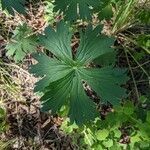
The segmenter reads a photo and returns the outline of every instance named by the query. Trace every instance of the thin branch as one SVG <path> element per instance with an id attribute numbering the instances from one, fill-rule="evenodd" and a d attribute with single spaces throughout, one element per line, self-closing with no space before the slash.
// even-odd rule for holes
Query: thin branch
<path id="1" fill-rule="evenodd" d="M 127 61 L 131 74 L 132 78 L 135 88 L 136 95 L 137 97 L 138 102 L 140 98 L 138 90 L 134 76 L 130 62 L 128 56 L 126 49 L 124 50 L 125 52 L 125 54 Z"/>

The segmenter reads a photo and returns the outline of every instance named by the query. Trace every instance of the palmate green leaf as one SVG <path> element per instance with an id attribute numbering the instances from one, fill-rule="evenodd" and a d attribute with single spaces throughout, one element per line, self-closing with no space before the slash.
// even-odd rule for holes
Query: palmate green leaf
<path id="1" fill-rule="evenodd" d="M 44 35 L 45 33 L 44 37 L 42 34 L 40 37 L 40 44 L 42 45 L 49 50 L 56 56 L 58 57 L 56 58 L 62 59 L 64 61 L 72 61 L 72 54 L 70 44 L 71 46 L 71 40 L 70 40 L 72 35 L 69 31 L 68 28 L 70 27 L 62 22 L 61 21 L 58 25 L 57 23 L 56 31 L 58 32 L 55 32 L 52 28 L 48 27 L 45 30 Z"/>
<path id="2" fill-rule="evenodd" d="M 89 26 L 86 30 L 85 32 L 81 32 L 80 35 L 81 36 L 80 45 L 78 49 L 76 57 L 76 61 L 80 62 L 81 63 L 86 65 L 87 64 L 94 60 L 102 55 L 107 54 L 105 53 L 113 52 L 113 49 L 111 48 L 112 44 L 113 46 L 114 40 L 113 38 L 110 38 L 105 35 L 100 34 L 102 28 L 100 26 L 96 27 L 93 31 L 92 26 Z"/>
<path id="3" fill-rule="evenodd" d="M 104 20 L 108 20 L 112 18 L 113 17 L 113 13 L 111 3 L 112 5 L 112 0 L 101 0 L 100 3 L 100 5 L 96 5 L 98 6 L 94 8 L 94 11 L 98 13 L 98 18 L 101 20 L 106 19 Z"/>
<path id="4" fill-rule="evenodd" d="M 35 35 L 30 35 L 32 32 L 33 31 L 29 29 L 31 28 L 28 28 L 26 24 L 23 24 L 16 28 L 16 31 L 15 29 L 14 34 L 11 40 L 7 45 L 6 48 L 7 52 L 6 55 L 9 56 L 13 56 L 15 61 L 18 62 L 22 60 L 23 60 L 24 57 L 29 53 L 30 53 L 34 52 L 37 46 L 37 39 Z"/>
<path id="5" fill-rule="evenodd" d="M 94 69 L 90 68 L 80 70 L 81 75 L 82 73 L 82 79 L 86 81 L 87 81 L 88 85 L 90 85 L 90 86 L 93 90 L 97 92 L 97 94 L 101 97 L 103 101 L 107 102 L 108 101 L 115 105 L 116 104 L 118 104 L 120 100 L 121 99 L 126 96 L 125 89 L 124 89 L 117 85 L 122 84 L 124 84 L 128 79 L 126 76 L 124 71 L 119 69 L 114 69 L 110 67 L 106 67 L 99 69 Z"/>
<path id="6" fill-rule="evenodd" d="M 112 17 L 113 11 L 112 13 L 112 8 L 110 4 L 111 2 L 111 0 L 55 0 L 54 5 L 54 11 L 56 12 L 58 11 L 63 12 L 64 16 L 65 16 L 65 20 L 74 21 L 78 20 L 76 19 L 88 20 L 92 19 L 92 15 L 95 11 L 96 12 L 100 14 L 100 19 L 110 19 Z"/>
<path id="7" fill-rule="evenodd" d="M 99 19 L 102 20 L 104 19 L 107 20 L 111 19 L 113 17 L 113 13 L 112 6 L 110 5 L 108 5 L 102 9 L 99 13 Z"/>
<path id="8" fill-rule="evenodd" d="M 92 18 L 91 8 L 89 7 L 97 7 L 95 6 L 100 5 L 100 0 L 55 0 L 54 4 L 55 8 L 54 6 L 54 11 L 59 11 L 59 10 L 64 13 L 66 21 L 67 20 L 72 21 L 76 21 L 78 19 L 88 20 Z"/>
<path id="9" fill-rule="evenodd" d="M 18 13 L 25 14 L 25 10 L 24 3 L 25 5 L 25 0 L 1 0 L 2 8 L 4 11 L 6 9 L 10 14 L 14 15 L 14 10 L 18 12 Z"/>
<path id="10" fill-rule="evenodd" d="M 111 47 L 113 43 L 114 39 L 105 36 L 100 34 L 99 27 L 94 29 L 89 26 L 85 32 L 81 32 L 80 45 L 77 50 L 77 54 L 73 57 L 72 55 L 71 42 L 72 33 L 69 31 L 69 27 L 63 22 L 59 22 L 55 30 L 50 27 L 46 27 L 44 35 L 41 35 L 39 40 L 42 45 L 47 49 L 54 54 L 54 58 L 50 58 L 42 53 L 34 55 L 34 57 L 38 62 L 37 64 L 32 66 L 30 72 L 36 76 L 42 78 L 37 84 L 34 90 L 44 92 L 44 96 L 41 98 L 42 104 L 42 110 L 45 111 L 51 110 L 53 114 L 59 111 L 63 105 L 69 105 L 69 110 L 68 115 L 72 123 L 75 122 L 78 124 L 82 124 L 86 123 L 91 120 L 94 120 L 97 115 L 96 106 L 94 102 L 86 95 L 83 85 L 83 81 L 88 83 L 95 92 L 100 96 L 102 100 L 111 102 L 114 104 L 118 103 L 121 98 L 125 95 L 125 90 L 119 86 L 126 82 L 127 78 L 123 70 L 118 69 L 114 69 L 111 67 L 99 68 L 90 68 L 89 64 L 98 57 L 105 54 L 114 51 Z"/>
<path id="11" fill-rule="evenodd" d="M 59 111 L 62 106 L 63 105 L 67 103 L 67 100 L 70 100 L 69 104 L 70 106 L 69 114 L 68 114 L 73 124 L 74 120 L 77 124 L 82 124 L 92 119 L 92 120 L 95 119 L 96 115 L 96 109 L 95 105 L 86 95 L 83 88 L 82 81 L 76 76 L 74 71 L 72 71 L 65 77 L 57 81 L 50 84 L 49 89 L 41 99 L 43 105 L 42 110 L 45 111 L 52 110 L 52 113 Z"/>
<path id="12" fill-rule="evenodd" d="M 43 91 L 45 87 L 49 86 L 49 84 L 60 79 L 64 77 L 71 72 L 72 72 L 72 68 L 68 65 L 67 64 L 56 59 L 50 58 L 47 56 L 43 54 L 37 55 L 39 54 L 35 54 L 34 57 L 39 63 L 33 66 L 31 71 L 29 72 L 34 73 L 35 73 L 37 77 L 39 77 L 45 75 L 36 85 L 35 90 L 35 92 L 42 91 Z"/>
<path id="13" fill-rule="evenodd" d="M 116 57 L 117 55 L 116 51 L 112 51 L 114 52 L 109 52 L 103 55 L 102 55 L 94 60 L 94 63 L 98 65 L 105 66 L 113 65 L 112 66 L 114 65 L 116 61 Z"/>

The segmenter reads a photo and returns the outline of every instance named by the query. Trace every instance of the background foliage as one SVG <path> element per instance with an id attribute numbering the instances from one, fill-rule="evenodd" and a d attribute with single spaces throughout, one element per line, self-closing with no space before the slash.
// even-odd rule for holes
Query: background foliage
<path id="1" fill-rule="evenodd" d="M 40 96 L 40 108 L 39 112 L 53 116 L 59 115 L 64 118 L 60 126 L 59 130 L 63 130 L 64 133 L 70 137 L 75 149 L 103 150 L 107 149 L 112 150 L 133 149 L 145 150 L 150 148 L 150 124 L 149 86 L 150 80 L 149 73 L 150 43 L 149 36 L 150 13 L 148 7 L 150 5 L 148 1 L 130 0 L 72 0 L 46 0 L 40 1 L 36 0 L 32 1 L 24 0 L 1 0 L 1 10 L 2 14 L 0 18 L 0 36 L 4 42 L 4 54 L 1 54 L 2 58 L 0 77 L 3 85 L 7 87 L 11 87 L 7 80 L 11 79 L 10 72 L 5 66 L 5 59 L 3 59 L 3 55 L 7 58 L 8 64 L 14 61 L 17 65 L 22 65 L 26 59 L 30 59 L 27 69 L 39 80 L 35 84 L 34 92 Z M 7 103 L 6 108 L 0 107 L 0 131 L 3 135 L 7 130 L 7 122 L 5 119 L 7 116 Z M 38 125 L 37 131 L 39 138 L 40 144 L 43 144 Z M 5 17 L 9 20 L 13 20 L 13 24 L 7 23 Z M 15 106 L 18 112 L 18 104 Z M 6 92 L 3 87 L 2 93 Z M 8 73 L 6 76 L 3 72 Z M 17 112 L 17 120 L 19 115 Z M 6 143 L 7 147 L 10 143 Z M 19 134 L 21 135 L 20 127 Z"/>

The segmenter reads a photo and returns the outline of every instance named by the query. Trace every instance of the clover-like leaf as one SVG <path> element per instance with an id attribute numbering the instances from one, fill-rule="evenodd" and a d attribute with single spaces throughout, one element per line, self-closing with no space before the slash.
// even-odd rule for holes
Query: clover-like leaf
<path id="1" fill-rule="evenodd" d="M 10 14 L 14 15 L 14 10 L 18 12 L 18 13 L 25 14 L 25 10 L 24 3 L 25 5 L 25 0 L 1 0 L 2 8 L 4 11 L 6 9 Z"/>
<path id="2" fill-rule="evenodd" d="M 35 35 L 29 35 L 32 34 L 32 30 L 29 28 L 28 28 L 26 24 L 23 24 L 16 28 L 16 31 L 15 29 L 14 34 L 11 40 L 7 45 L 6 48 L 7 52 L 6 55 L 9 56 L 13 56 L 15 61 L 17 62 L 22 60 L 28 53 L 31 53 L 35 51 L 37 44 L 37 39 Z"/>
<path id="3" fill-rule="evenodd" d="M 106 129 L 102 129 L 104 130 L 98 130 L 96 134 L 96 136 L 97 140 L 102 141 L 106 139 L 109 135 L 109 131 Z"/>
<path id="4" fill-rule="evenodd" d="M 42 78 L 36 85 L 35 90 L 44 92 L 44 96 L 41 98 L 42 104 L 42 110 L 45 111 L 51 110 L 52 113 L 55 113 L 59 111 L 63 105 L 69 105 L 69 110 L 68 115 L 70 118 L 71 122 L 76 122 L 77 124 L 81 124 L 86 123 L 91 120 L 94 120 L 97 115 L 96 106 L 94 102 L 87 96 L 83 86 L 83 82 L 88 84 L 93 90 L 97 92 L 97 95 L 101 97 L 104 102 L 109 101 L 114 104 L 117 104 L 122 97 L 125 96 L 125 90 L 119 86 L 126 82 L 127 78 L 124 70 L 119 69 L 115 69 L 111 67 L 97 68 L 91 68 L 89 64 L 94 60 L 102 55 L 110 53 L 114 50 L 110 47 L 113 45 L 114 39 L 102 35 L 100 31 L 100 27 L 95 28 L 89 27 L 85 31 L 80 33 L 80 44 L 75 55 L 72 52 L 71 43 L 71 39 L 72 35 L 70 31 L 68 26 L 63 22 L 59 22 L 55 30 L 50 27 L 46 27 L 44 35 L 40 36 L 39 40 L 41 45 L 54 54 L 55 55 L 51 58 L 42 53 L 34 55 L 34 57 L 38 62 L 37 64 L 32 66 L 30 71 L 36 76 Z"/>

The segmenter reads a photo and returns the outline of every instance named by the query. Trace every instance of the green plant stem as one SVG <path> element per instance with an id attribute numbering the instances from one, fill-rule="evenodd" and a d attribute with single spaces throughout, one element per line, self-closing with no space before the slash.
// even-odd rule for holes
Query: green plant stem
<path id="1" fill-rule="evenodd" d="M 129 68 L 129 69 L 131 73 L 132 78 L 135 88 L 136 95 L 137 97 L 138 102 L 140 98 L 139 94 L 136 83 L 132 69 L 131 64 L 130 66 L 130 62 L 128 56 L 126 48 L 125 51 L 124 49 L 127 61 Z"/>
<path id="2" fill-rule="evenodd" d="M 130 17 L 134 15 L 132 14 L 135 4 L 136 0 L 130 0 L 125 6 L 121 5 L 124 7 L 120 7 L 118 11 L 114 22 L 115 22 L 112 30 L 112 33 L 116 34 L 117 33 L 120 31 L 124 30 L 130 26 L 131 25 L 135 23 L 131 20 L 133 18 Z M 131 18 L 130 20 L 127 19 Z"/>
<path id="3" fill-rule="evenodd" d="M 86 130 L 85 128 L 83 132 L 90 146 L 92 146 L 92 144 L 89 139 L 86 132 Z"/>
<path id="4" fill-rule="evenodd" d="M 131 69 L 136 69 L 140 67 L 140 68 L 145 65 L 150 63 L 150 59 L 149 61 L 145 62 L 142 64 L 139 65 L 141 66 L 137 66 Z"/>
<path id="5" fill-rule="evenodd" d="M 127 51 L 133 59 L 142 70 L 149 79 L 149 75 L 141 65 L 134 57 L 128 49 Z"/>
<path id="6" fill-rule="evenodd" d="M 149 50 L 142 46 L 139 46 L 139 44 L 134 40 L 133 40 L 130 38 L 122 34 L 118 34 L 120 35 L 132 43 L 136 45 L 137 45 L 143 49 L 143 51 L 144 49 L 146 53 L 150 54 L 150 50 Z"/>

